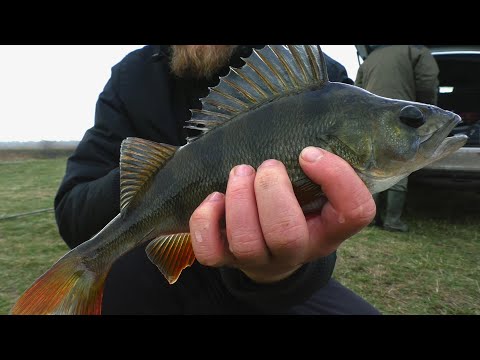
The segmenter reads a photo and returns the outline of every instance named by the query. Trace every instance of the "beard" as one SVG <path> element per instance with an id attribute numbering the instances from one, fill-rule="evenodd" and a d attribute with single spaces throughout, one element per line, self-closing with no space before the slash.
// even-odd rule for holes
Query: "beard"
<path id="1" fill-rule="evenodd" d="M 238 45 L 172 45 L 172 53 L 170 63 L 171 70 L 177 77 L 185 77 L 190 76 L 196 78 L 210 78 L 217 73 L 220 69 L 228 64 L 233 52 Z"/>

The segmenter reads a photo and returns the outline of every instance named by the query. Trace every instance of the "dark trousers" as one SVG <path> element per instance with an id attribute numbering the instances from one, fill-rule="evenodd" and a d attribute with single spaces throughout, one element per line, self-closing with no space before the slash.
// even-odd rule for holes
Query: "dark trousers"
<path id="1" fill-rule="evenodd" d="M 291 312 L 293 314 L 316 315 L 382 315 L 379 311 L 361 297 L 350 290 L 334 279 L 331 279 L 326 286 L 317 291 L 312 297 L 303 304 L 294 307 Z"/>
<path id="2" fill-rule="evenodd" d="M 193 266 L 184 270 L 178 281 L 172 285 L 168 284 L 159 271 L 149 260 L 146 256 L 143 245 L 116 261 L 107 278 L 103 297 L 102 314 L 107 315 L 151 315 L 174 314 L 212 314 L 217 315 L 228 314 L 260 314 L 257 310 L 233 297 L 226 289 L 223 284 L 218 269 L 205 267 L 195 262 Z M 334 315 L 375 315 L 381 313 L 363 299 L 342 285 L 338 281 L 331 279 L 328 284 L 313 294 L 311 298 L 301 305 L 296 306 L 289 310 L 288 314 L 323 315 L 329 314 Z"/>

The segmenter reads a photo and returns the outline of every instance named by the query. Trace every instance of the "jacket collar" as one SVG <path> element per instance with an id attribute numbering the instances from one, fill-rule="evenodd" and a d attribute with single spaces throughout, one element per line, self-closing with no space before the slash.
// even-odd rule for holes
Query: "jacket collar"
<path id="1" fill-rule="evenodd" d="M 153 49 L 153 51 L 152 60 L 156 61 L 160 61 L 163 58 L 168 58 L 170 54 L 170 46 L 166 45 L 152 45 Z"/>

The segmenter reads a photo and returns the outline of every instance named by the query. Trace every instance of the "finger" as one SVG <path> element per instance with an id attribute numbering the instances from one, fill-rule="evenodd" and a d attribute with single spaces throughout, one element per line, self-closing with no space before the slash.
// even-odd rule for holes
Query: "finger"
<path id="1" fill-rule="evenodd" d="M 248 165 L 240 165 L 233 168 L 230 174 L 225 197 L 226 221 L 226 229 L 229 246 L 229 250 L 238 261 L 244 265 L 253 264 L 259 265 L 267 262 L 269 257 L 268 249 L 264 241 L 257 210 L 254 188 L 255 174 L 254 168 Z"/>
<path id="2" fill-rule="evenodd" d="M 221 228 L 220 224 L 225 212 L 225 199 L 223 194 L 218 192 L 214 192 L 207 197 L 197 208 L 191 215 L 189 223 L 193 250 L 198 261 L 202 264 L 208 266 L 221 266 L 232 260 L 228 250 L 227 245 L 221 234 Z"/>
<path id="3" fill-rule="evenodd" d="M 308 229 L 304 214 L 294 194 L 293 188 L 284 165 L 280 162 L 276 160 L 267 160 L 258 168 L 255 180 L 255 192 L 260 222 L 265 240 L 268 248 L 274 257 L 278 257 L 284 259 L 293 264 L 304 256 L 304 244 L 308 239 Z"/>
<path id="4" fill-rule="evenodd" d="M 371 222 L 375 215 L 376 208 L 372 197 L 368 189 L 349 164 L 338 156 L 322 149 L 311 147 L 307 147 L 300 155 L 300 165 L 307 176 L 314 182 L 320 185 L 328 200 L 323 208 L 320 216 L 312 216 L 307 219 L 310 232 L 310 241 L 317 244 L 318 250 L 327 255 L 336 249 L 346 239 L 359 231 Z"/>

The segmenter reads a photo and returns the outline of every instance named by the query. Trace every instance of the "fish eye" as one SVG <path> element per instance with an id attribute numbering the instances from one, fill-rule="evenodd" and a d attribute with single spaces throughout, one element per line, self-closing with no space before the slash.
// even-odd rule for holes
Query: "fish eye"
<path id="1" fill-rule="evenodd" d="M 418 128 L 424 124 L 425 124 L 425 119 L 423 114 L 417 107 L 410 105 L 408 105 L 401 109 L 399 117 L 402 122 L 408 126 L 415 128 Z"/>

